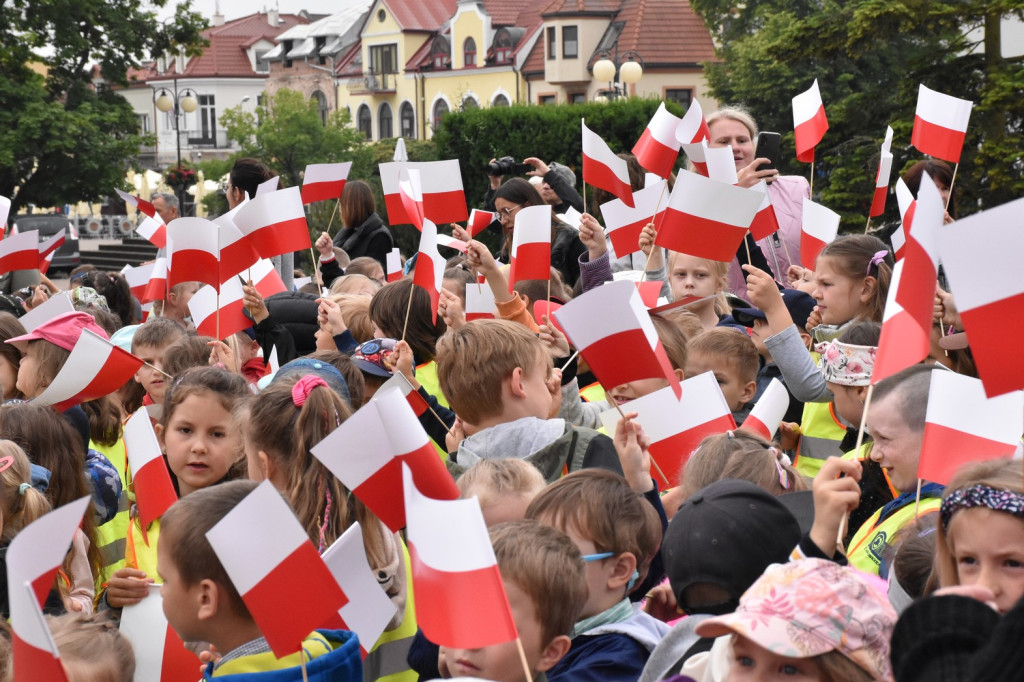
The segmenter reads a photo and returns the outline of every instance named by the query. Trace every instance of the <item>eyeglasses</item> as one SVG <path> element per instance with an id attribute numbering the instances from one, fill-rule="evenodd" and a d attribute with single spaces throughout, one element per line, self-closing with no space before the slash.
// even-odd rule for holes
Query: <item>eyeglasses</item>
<path id="1" fill-rule="evenodd" d="M 583 555 L 582 558 L 587 563 L 594 561 L 601 560 L 614 556 L 614 552 L 603 552 L 593 554 Z"/>
<path id="2" fill-rule="evenodd" d="M 513 213 L 523 207 L 523 205 L 517 205 L 517 206 L 500 209 L 500 213 L 507 217 L 512 217 Z"/>

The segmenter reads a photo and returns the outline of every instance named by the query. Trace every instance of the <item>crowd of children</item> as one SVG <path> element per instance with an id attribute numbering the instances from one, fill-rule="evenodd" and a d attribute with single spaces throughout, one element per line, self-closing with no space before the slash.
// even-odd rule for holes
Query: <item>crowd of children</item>
<path id="1" fill-rule="evenodd" d="M 726 299 L 730 265 L 657 247 L 653 223 L 640 236 L 645 279 L 663 283 L 662 295 L 687 304 L 649 313 L 675 380 L 711 373 L 736 424 L 741 426 L 773 381 L 781 381 L 791 401 L 772 440 L 742 428 L 715 433 L 684 454 L 680 476 L 656 485 L 649 439 L 629 403 L 673 384 L 669 375 L 603 387 L 549 314 L 534 315 L 534 303 L 549 298 L 556 306 L 614 279 L 613 258 L 598 219 L 585 213 L 578 229 L 552 224 L 561 249 L 548 280 L 509 283 L 507 270 L 479 240 L 447 264 L 438 310 L 409 276 L 387 283 L 378 258 L 349 258 L 324 236 L 317 244 L 329 290 L 287 292 L 264 299 L 250 284 L 243 289 L 251 328 L 225 339 L 202 338 L 191 328 L 187 304 L 198 283 L 177 284 L 144 323 L 114 273 L 72 277 L 74 312 L 60 314 L 26 332 L 15 304 L 0 319 L 0 567 L 13 537 L 51 510 L 88 495 L 89 508 L 42 606 L 69 680 L 132 680 L 139 644 L 117 630 L 118 619 L 161 585 L 166 620 L 195 656 L 195 678 L 413 681 L 443 678 L 567 682 L 610 680 L 818 680 L 1017 679 L 1020 669 L 1013 640 L 1024 613 L 1024 478 L 1019 460 L 969 464 L 946 486 L 917 478 L 931 375 L 939 365 L 971 374 L 970 350 L 934 351 L 928 360 L 879 381 L 867 399 L 894 262 L 890 247 L 872 235 L 839 236 L 805 267 L 774 273 L 744 262 L 744 299 Z M 312 452 L 331 432 L 397 381 L 463 497 L 479 500 L 519 639 L 471 650 L 431 641 L 419 627 L 408 537 L 388 526 Z M 361 643 L 352 631 L 313 630 L 294 654 L 278 659 L 205 535 L 264 480 L 286 499 L 310 542 L 321 554 L 357 522 L 368 565 L 395 612 L 377 641 Z M 145 362 L 121 390 L 61 411 L 34 402 L 61 373 L 85 329 L 110 340 Z M 122 425 L 140 409 L 149 414 L 177 500 L 162 516 L 143 525 Z M 528 182 L 512 180 L 496 191 L 508 250 L 514 209 L 543 202 Z M 495 297 L 494 319 L 465 320 L 467 288 L 487 286 Z M 939 291 L 935 329 L 956 319 L 953 298 Z M 0 675 L 11 673 L 10 632 L 0 637 Z M 622 415 L 611 433 L 602 426 L 601 413 L 616 407 Z M 10 616 L 7 580 L 1 580 L 0 609 Z M 454 615 L 475 600 L 468 588 Z M 109 298 L 83 286 L 100 281 Z"/>

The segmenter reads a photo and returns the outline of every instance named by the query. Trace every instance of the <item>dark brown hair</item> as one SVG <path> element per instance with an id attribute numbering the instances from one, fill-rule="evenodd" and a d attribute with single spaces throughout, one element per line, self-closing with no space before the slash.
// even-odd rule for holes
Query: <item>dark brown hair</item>
<path id="1" fill-rule="evenodd" d="M 241 158 L 235 162 L 230 172 L 230 185 L 249 195 L 250 200 L 255 197 L 256 190 L 260 184 L 274 177 L 274 173 L 269 170 L 262 162 L 253 158 Z"/>
<path id="2" fill-rule="evenodd" d="M 344 226 L 348 228 L 354 228 L 363 224 L 375 211 L 375 203 L 371 189 L 366 182 L 359 180 L 346 181 L 340 200 L 339 213 Z"/>
<path id="3" fill-rule="evenodd" d="M 434 359 L 436 352 L 435 347 L 439 338 L 446 332 L 447 327 L 440 315 L 437 316 L 436 322 L 432 321 L 432 307 L 429 294 L 421 287 L 414 285 L 410 277 L 385 285 L 371 298 L 369 311 L 370 317 L 386 338 L 401 339 L 405 330 L 404 337 L 412 349 L 417 363 L 424 363 Z M 405 322 L 407 309 L 409 312 L 407 327 Z M 412 296 L 411 309 L 409 305 L 410 292 Z"/>
<path id="4" fill-rule="evenodd" d="M 0 314 L 0 361 L 5 361 L 13 365 L 16 374 L 22 355 L 19 349 L 13 344 L 3 343 L 8 339 L 23 335 L 27 333 L 21 322 L 11 314 L 5 312 Z M 23 394 L 14 386 L 2 386 L 2 399 L 9 399 L 24 398 Z"/>
<path id="5" fill-rule="evenodd" d="M 903 174 L 903 180 L 915 198 L 918 196 L 922 176 L 926 173 L 930 176 L 939 189 L 951 189 L 953 180 L 953 169 L 947 162 L 936 159 L 927 159 L 914 162 Z M 950 198 L 948 211 L 951 217 L 956 217 L 956 199 L 955 194 Z"/>

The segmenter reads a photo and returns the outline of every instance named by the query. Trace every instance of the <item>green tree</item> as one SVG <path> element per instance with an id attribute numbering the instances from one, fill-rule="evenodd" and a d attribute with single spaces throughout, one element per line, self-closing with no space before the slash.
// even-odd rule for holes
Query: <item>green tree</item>
<path id="1" fill-rule="evenodd" d="M 155 0 L 145 9 L 136 4 L 103 0 L 77 0 L 71 3 L 60 0 L 15 0 L 0 4 L 0 127 L 5 131 L 0 142 L 0 194 L 11 198 L 14 212 L 30 203 L 46 206 L 100 198 L 124 183 L 124 174 L 143 140 L 138 134 L 138 122 L 130 106 L 113 88 L 127 84 L 127 69 L 173 49 L 193 53 L 201 46 L 200 33 L 206 22 L 190 8 L 190 1 L 180 3 L 174 16 L 164 23 L 157 20 L 156 11 L 166 5 L 168 0 Z"/>

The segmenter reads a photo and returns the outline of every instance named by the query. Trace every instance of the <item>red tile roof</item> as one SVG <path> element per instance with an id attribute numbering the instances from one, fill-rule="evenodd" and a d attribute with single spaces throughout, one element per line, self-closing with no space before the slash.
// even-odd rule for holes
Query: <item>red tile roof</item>
<path id="1" fill-rule="evenodd" d="M 543 11 L 543 15 L 564 14 L 593 13 L 599 13 L 604 12 L 613 13 L 617 11 L 621 3 L 621 0 L 555 0 Z"/>
<path id="2" fill-rule="evenodd" d="M 618 44 L 619 52 L 635 49 L 642 57 L 646 65 L 666 65 L 693 64 L 715 60 L 714 48 L 710 34 L 702 18 L 692 9 L 689 0 L 622 0 L 621 8 L 614 21 L 626 21 L 620 34 Z"/>
<path id="3" fill-rule="evenodd" d="M 494 27 L 507 26 L 514 26 L 526 28 L 528 34 L 533 26 L 540 21 L 540 14 L 551 0 L 483 0 L 483 4 L 486 11 L 490 16 Z"/>
<path id="4" fill-rule="evenodd" d="M 415 31 L 436 31 L 455 14 L 457 0 L 381 0 L 404 30 Z M 375 17 L 368 19 L 368 23 L 375 21 Z"/>

